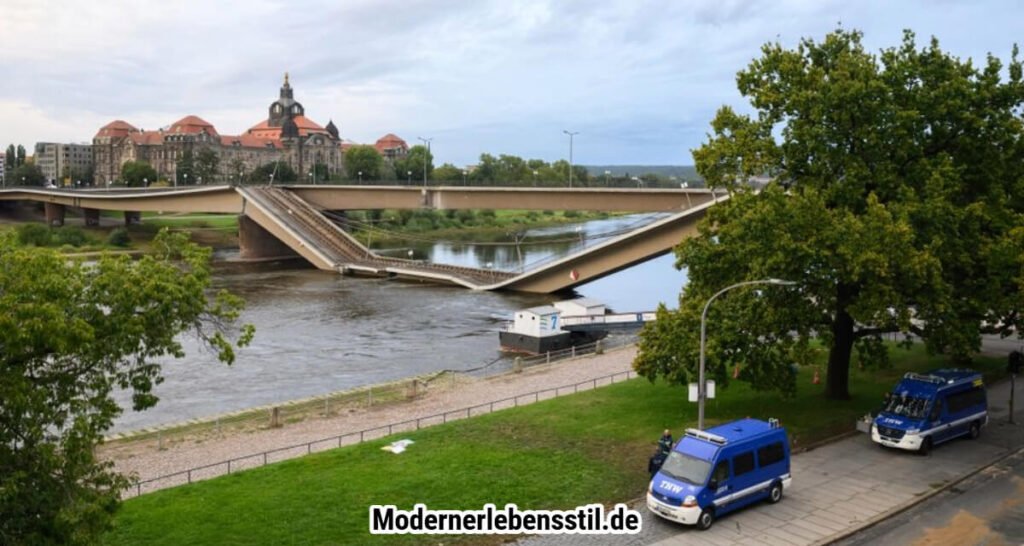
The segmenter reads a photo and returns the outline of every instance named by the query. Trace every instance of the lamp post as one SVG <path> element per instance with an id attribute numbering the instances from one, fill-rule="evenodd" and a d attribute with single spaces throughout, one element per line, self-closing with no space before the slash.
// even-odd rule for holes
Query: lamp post
<path id="1" fill-rule="evenodd" d="M 532 175 L 533 173 L 533 186 L 535 187 L 537 186 L 537 182 L 538 172 L 537 170 L 533 170 Z"/>
<path id="2" fill-rule="evenodd" d="M 420 141 L 424 142 L 426 148 L 423 160 L 423 186 L 426 187 L 427 183 L 427 164 L 428 158 L 430 154 L 430 144 L 433 138 L 429 138 L 417 137 Z"/>
<path id="3" fill-rule="evenodd" d="M 363 172 L 361 171 L 358 172 L 358 178 L 361 185 L 362 179 Z"/>
<path id="4" fill-rule="evenodd" d="M 144 188 L 148 188 L 149 183 L 148 182 L 148 178 L 146 177 L 145 176 L 143 181 L 144 183 Z"/>
<path id="5" fill-rule="evenodd" d="M 463 176 L 463 185 L 466 186 L 467 184 L 467 178 L 468 172 L 467 170 L 463 170 L 462 172 Z"/>
<path id="6" fill-rule="evenodd" d="M 184 185 L 188 186 L 188 173 L 184 173 Z"/>
<path id="7" fill-rule="evenodd" d="M 569 161 L 570 165 L 569 176 L 569 188 L 572 188 L 573 182 L 573 137 L 579 134 L 579 132 L 571 132 L 567 130 L 562 131 L 569 136 L 570 140 L 570 148 Z"/>
<path id="8" fill-rule="evenodd" d="M 609 170 L 605 170 L 604 172 L 606 179 L 606 187 L 610 187 L 610 177 L 611 171 Z"/>
<path id="9" fill-rule="evenodd" d="M 313 183 L 313 172 L 311 171 L 309 171 L 308 174 L 311 184 Z"/>
<path id="10" fill-rule="evenodd" d="M 410 185 L 411 187 L 411 176 L 412 172 L 413 171 L 409 170 L 407 172 L 407 185 Z"/>
<path id="11" fill-rule="evenodd" d="M 732 289 L 747 286 L 761 284 L 782 285 L 786 286 L 798 284 L 795 282 L 771 278 L 767 279 L 740 282 L 728 286 L 715 293 L 705 304 L 701 317 L 701 328 L 698 387 L 698 430 L 704 430 L 704 412 L 706 393 L 705 366 L 706 322 L 707 313 L 711 303 L 719 296 Z"/>
<path id="12" fill-rule="evenodd" d="M 686 197 L 688 205 L 687 209 L 688 208 L 692 208 L 692 204 L 689 192 L 686 192 Z M 688 183 L 684 182 L 680 184 L 681 188 L 685 190 L 688 189 Z"/>

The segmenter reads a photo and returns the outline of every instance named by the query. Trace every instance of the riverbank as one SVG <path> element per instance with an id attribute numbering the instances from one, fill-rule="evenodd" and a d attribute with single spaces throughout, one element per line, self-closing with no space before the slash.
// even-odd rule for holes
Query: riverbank
<path id="1" fill-rule="evenodd" d="M 438 414 L 495 400 L 518 396 L 557 386 L 595 379 L 630 370 L 636 349 L 634 345 L 598 354 L 526 368 L 520 373 L 513 372 L 485 378 L 451 374 L 447 378 L 424 385 L 401 402 L 394 389 L 381 388 L 377 391 L 392 393 L 374 405 L 356 404 L 338 404 L 324 414 L 318 410 L 323 407 L 322 396 L 280 406 L 281 427 L 270 427 L 269 406 L 255 412 L 248 410 L 237 413 L 241 426 L 229 415 L 218 422 L 203 421 L 170 428 L 162 433 L 152 430 L 133 435 L 113 438 L 97 450 L 100 457 L 112 461 L 119 472 L 137 475 L 141 481 L 229 459 L 313 441 L 340 434 Z M 251 419 L 260 412 L 264 417 L 258 422 Z M 410 379 L 395 384 L 412 386 Z"/>

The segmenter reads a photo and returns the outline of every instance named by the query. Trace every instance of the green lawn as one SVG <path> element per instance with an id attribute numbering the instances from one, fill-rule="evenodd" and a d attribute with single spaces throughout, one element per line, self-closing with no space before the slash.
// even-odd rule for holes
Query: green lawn
<path id="1" fill-rule="evenodd" d="M 476 509 L 487 503 L 515 502 L 522 508 L 569 508 L 594 502 L 610 503 L 640 497 L 646 487 L 646 462 L 662 429 L 668 427 L 678 436 L 684 426 L 694 426 L 696 406 L 686 402 L 685 389 L 636 379 L 608 387 L 359 445 L 317 454 L 187 486 L 157 492 L 125 502 L 106 544 L 321 544 L 500 543 L 496 538 L 467 536 L 455 540 L 424 536 L 370 536 L 367 531 L 369 504 L 394 504 L 407 509 L 419 501 L 434 509 Z M 940 359 L 928 359 L 919 347 L 911 351 L 893 350 L 894 369 L 869 373 L 854 371 L 851 378 L 852 401 L 828 402 L 820 394 L 823 386 L 811 384 L 812 370 L 804 370 L 798 378 L 798 396 L 792 400 L 753 391 L 738 382 L 718 393 L 718 397 L 706 409 L 710 423 L 747 416 L 780 418 L 797 447 L 851 428 L 854 419 L 878 405 L 883 394 L 906 369 L 923 370 L 943 364 Z M 395 455 L 379 449 L 385 443 L 404 436 L 416 441 L 405 454 Z M 996 375 L 1004 367 L 1001 359 L 981 358 L 974 367 Z"/>

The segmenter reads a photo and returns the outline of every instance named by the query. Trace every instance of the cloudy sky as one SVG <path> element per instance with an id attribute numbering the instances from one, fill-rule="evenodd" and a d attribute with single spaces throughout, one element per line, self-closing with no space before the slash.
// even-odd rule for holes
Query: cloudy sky
<path id="1" fill-rule="evenodd" d="M 1024 37 L 1024 5 L 1014 0 L 961 2 L 926 1 L 562 0 L 362 0 L 304 1 L 240 0 L 110 1 L 0 0 L 0 144 L 42 141 L 90 141 L 99 126 L 121 118 L 143 129 L 156 129 L 190 113 L 205 118 L 223 134 L 237 134 L 265 118 L 286 70 L 308 116 L 323 125 L 332 118 L 345 139 L 370 143 L 390 131 L 415 144 L 418 136 L 431 138 L 437 163 L 473 164 L 481 152 L 502 153 L 553 160 L 567 157 L 569 145 L 563 129 L 576 131 L 574 157 L 579 164 L 693 164 L 690 150 L 703 142 L 712 114 L 721 104 L 744 105 L 735 88 L 734 74 L 756 56 L 762 43 L 777 40 L 791 47 L 802 37 L 820 38 L 838 25 L 865 31 L 865 42 L 873 51 L 899 43 L 902 28 L 914 29 L 920 41 L 934 34 L 954 55 L 982 59 L 989 52 L 1008 60 L 1013 41 Z"/>

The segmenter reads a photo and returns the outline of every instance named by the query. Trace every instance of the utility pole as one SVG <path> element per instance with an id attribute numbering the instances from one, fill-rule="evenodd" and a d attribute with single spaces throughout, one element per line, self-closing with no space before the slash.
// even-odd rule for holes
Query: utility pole
<path id="1" fill-rule="evenodd" d="M 429 138 L 417 137 L 420 141 L 424 142 L 425 150 L 423 162 L 423 186 L 426 187 L 427 185 L 427 169 L 428 159 L 430 155 L 430 144 L 433 138 Z"/>

